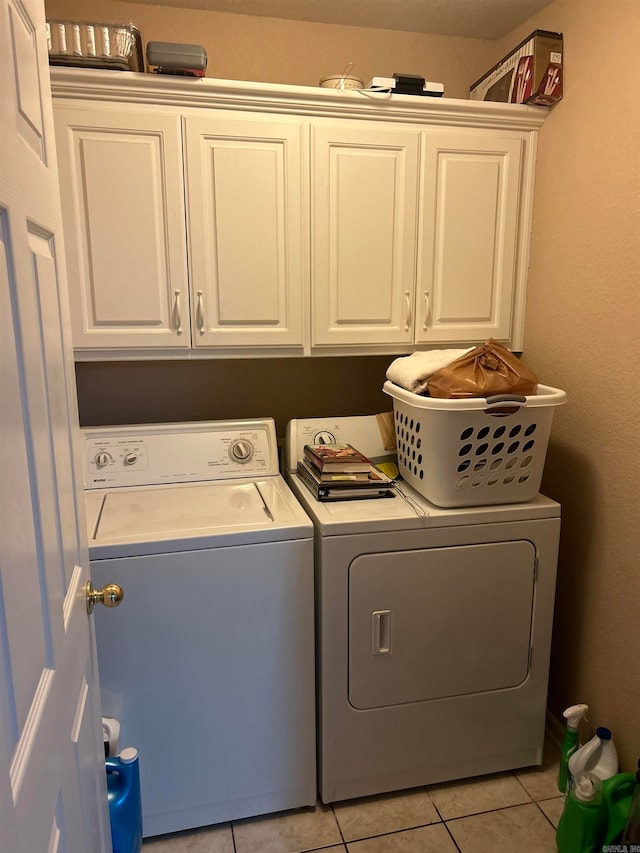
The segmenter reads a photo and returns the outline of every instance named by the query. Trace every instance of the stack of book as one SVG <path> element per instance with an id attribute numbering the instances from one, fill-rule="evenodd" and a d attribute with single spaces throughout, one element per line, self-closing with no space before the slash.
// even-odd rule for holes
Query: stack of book
<path id="1" fill-rule="evenodd" d="M 357 499 L 394 497 L 392 481 L 372 465 L 371 461 L 350 444 L 323 445 L 305 445 L 303 458 L 298 461 L 297 472 L 300 478 L 319 501 L 350 500 Z"/>

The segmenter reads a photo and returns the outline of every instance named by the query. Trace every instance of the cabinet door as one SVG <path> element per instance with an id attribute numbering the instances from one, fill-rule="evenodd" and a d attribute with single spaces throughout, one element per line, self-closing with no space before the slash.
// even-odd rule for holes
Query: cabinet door
<path id="1" fill-rule="evenodd" d="M 382 129 L 341 122 L 316 124 L 312 129 L 312 305 L 314 345 L 349 344 L 408 344 L 413 340 L 413 306 L 414 302 L 419 143 L 419 131 L 399 128 Z"/>
<path id="2" fill-rule="evenodd" d="M 521 173 L 524 141 L 522 136 L 492 133 L 423 132 L 423 178 L 421 210 L 421 235 L 416 306 L 416 343 L 483 341 L 490 337 L 502 340 L 510 339 L 516 271 L 516 256 Z"/>
<path id="3" fill-rule="evenodd" d="M 74 347 L 83 348 L 190 347 L 180 118 L 138 107 L 133 111 L 55 107 L 55 113 L 59 168 L 67 252 Z"/>
<path id="4" fill-rule="evenodd" d="M 205 117 L 185 117 L 185 152 L 191 285 L 193 342 L 195 346 L 239 347 L 244 346 L 303 346 L 303 296 L 308 280 L 305 249 L 308 217 L 303 209 L 302 174 L 302 122 L 296 119 L 261 117 L 242 118 L 208 112 Z"/>

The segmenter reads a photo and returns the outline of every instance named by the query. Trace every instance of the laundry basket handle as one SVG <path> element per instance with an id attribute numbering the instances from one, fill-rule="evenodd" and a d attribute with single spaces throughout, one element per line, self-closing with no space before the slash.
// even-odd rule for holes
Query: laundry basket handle
<path id="1" fill-rule="evenodd" d="M 512 394 L 500 394 L 498 395 L 494 395 L 486 398 L 487 407 L 491 407 L 504 404 L 505 403 L 512 403 L 518 405 L 526 405 L 527 400 L 525 396 Z"/>

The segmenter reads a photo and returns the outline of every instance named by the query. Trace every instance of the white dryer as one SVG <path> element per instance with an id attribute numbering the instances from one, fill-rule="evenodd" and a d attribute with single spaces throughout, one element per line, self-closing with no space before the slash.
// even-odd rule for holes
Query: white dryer
<path id="1" fill-rule="evenodd" d="M 114 581 L 124 588 L 124 600 L 115 610 L 96 609 L 95 618 L 103 714 L 121 721 L 121 744 L 134 746 L 139 750 L 144 834 L 148 836 L 316 803 L 313 564 L 313 527 L 279 473 L 275 424 L 268 420 L 152 425 L 82 430 L 85 487 L 92 580 L 95 588 Z"/>
<path id="2" fill-rule="evenodd" d="M 376 462 L 386 457 L 375 417 L 299 419 L 288 423 L 285 476 L 315 525 L 318 686 L 319 788 L 324 803 L 542 763 L 543 744 L 561 506 L 541 494 L 527 503 L 459 509 L 438 509 L 405 484 L 400 484 L 395 498 L 319 503 L 294 473 L 305 443 L 350 442 Z"/>

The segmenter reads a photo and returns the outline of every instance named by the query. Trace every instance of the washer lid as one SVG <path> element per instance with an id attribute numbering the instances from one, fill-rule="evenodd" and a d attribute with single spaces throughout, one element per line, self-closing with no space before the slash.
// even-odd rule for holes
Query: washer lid
<path id="1" fill-rule="evenodd" d="M 91 494 L 87 502 L 87 514 L 90 521 L 89 542 L 91 557 L 124 556 L 259 542 L 308 537 L 312 536 L 312 525 L 280 477 L 261 480 L 120 489 Z"/>
<path id="2" fill-rule="evenodd" d="M 219 527 L 246 527 L 273 523 L 273 519 L 255 483 L 234 483 L 207 487 L 187 486 L 181 489 L 115 490 L 106 495 L 98 525 L 97 538 L 110 538 L 128 536 L 133 539 L 154 534 L 180 534 L 185 532 L 204 531 Z"/>

